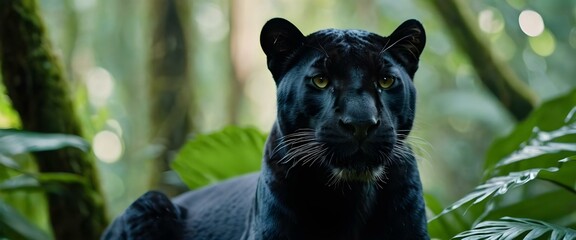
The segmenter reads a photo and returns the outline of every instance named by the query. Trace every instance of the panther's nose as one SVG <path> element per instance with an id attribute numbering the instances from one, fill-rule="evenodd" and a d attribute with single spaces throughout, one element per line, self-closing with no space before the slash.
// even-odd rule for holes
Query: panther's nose
<path id="1" fill-rule="evenodd" d="M 381 122 L 373 118 L 364 120 L 344 119 L 339 119 L 339 125 L 344 131 L 349 133 L 353 135 L 356 140 L 361 141 L 365 139 L 375 131 Z"/>

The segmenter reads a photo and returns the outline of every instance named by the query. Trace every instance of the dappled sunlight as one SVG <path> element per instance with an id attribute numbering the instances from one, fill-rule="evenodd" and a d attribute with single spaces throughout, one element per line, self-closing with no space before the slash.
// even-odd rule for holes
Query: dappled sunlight
<path id="1" fill-rule="evenodd" d="M 74 5 L 75 8 L 80 11 L 87 10 L 93 7 L 97 4 L 97 0 L 74 0 L 76 1 L 72 1 Z"/>
<path id="2" fill-rule="evenodd" d="M 268 132 L 276 118 L 276 94 L 275 83 L 270 77 L 269 71 L 261 71 L 254 74 L 254 77 L 249 79 L 244 90 L 246 96 L 250 101 L 253 106 L 251 109 L 251 116 L 254 116 L 252 120 L 254 125 L 259 127 L 262 131 Z"/>
<path id="3" fill-rule="evenodd" d="M 93 139 L 93 151 L 97 158 L 103 162 L 108 163 L 113 163 L 119 160 L 123 153 L 123 147 L 122 142 L 119 136 L 115 133 L 111 131 L 105 130 L 96 134 Z"/>
<path id="4" fill-rule="evenodd" d="M 489 8 L 480 12 L 478 18 L 478 23 L 481 30 L 488 33 L 496 33 L 501 31 L 505 28 L 504 27 L 503 17 L 500 12 L 496 9 Z"/>
<path id="5" fill-rule="evenodd" d="M 544 22 L 541 16 L 538 12 L 531 10 L 525 10 L 520 13 L 518 20 L 521 30 L 527 35 L 531 37 L 535 37 L 539 35 L 544 31 L 545 27 Z"/>
<path id="6" fill-rule="evenodd" d="M 542 33 L 535 37 L 530 38 L 529 41 L 530 46 L 535 53 L 539 55 L 544 57 L 549 56 L 554 52 L 556 46 L 556 42 L 554 37 L 550 31 L 544 30 Z"/>
<path id="7" fill-rule="evenodd" d="M 224 15 L 223 10 L 219 5 L 212 3 L 205 3 L 199 4 L 197 14 L 194 18 L 195 19 L 200 33 L 202 37 L 211 42 L 215 42 L 223 40 L 229 32 L 229 26 L 227 20 Z"/>
<path id="8" fill-rule="evenodd" d="M 89 98 L 89 102 L 93 105 L 97 107 L 101 107 L 105 105 L 107 100 L 109 99 L 113 92 L 114 88 L 114 81 L 111 75 L 105 68 L 96 67 L 86 72 L 85 77 L 86 86 L 88 91 Z"/>

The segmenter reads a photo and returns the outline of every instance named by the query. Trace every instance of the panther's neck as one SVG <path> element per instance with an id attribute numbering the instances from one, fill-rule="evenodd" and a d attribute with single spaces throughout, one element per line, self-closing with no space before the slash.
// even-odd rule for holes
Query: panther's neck
<path id="1" fill-rule="evenodd" d="M 291 164 L 280 164 L 283 150 L 278 150 L 279 139 L 282 135 L 276 126 L 272 131 L 266 145 L 262 174 L 259 180 L 257 194 L 249 228 L 253 231 L 270 234 L 263 239 L 281 239 L 281 233 L 290 232 L 290 239 L 370 239 L 370 236 L 379 236 L 384 231 L 404 226 L 415 226 L 422 223 L 416 224 L 413 219 L 423 219 L 424 209 L 421 199 L 421 188 L 417 170 L 413 158 L 402 160 L 405 164 L 387 167 L 385 182 L 350 182 L 329 186 L 329 170 L 326 165 L 319 164 L 307 167 L 298 166 L 291 168 Z"/>

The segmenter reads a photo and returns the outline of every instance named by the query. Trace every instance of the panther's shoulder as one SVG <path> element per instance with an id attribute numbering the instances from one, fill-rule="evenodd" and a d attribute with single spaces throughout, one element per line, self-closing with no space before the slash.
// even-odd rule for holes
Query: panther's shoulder
<path id="1" fill-rule="evenodd" d="M 110 225 L 101 239 L 146 239 L 150 240 L 163 239 L 186 239 L 190 238 L 202 240 L 221 239 L 224 235 L 229 237 L 224 239 L 238 239 L 243 233 L 251 204 L 255 195 L 255 191 L 259 174 L 248 174 L 196 190 L 185 193 L 171 200 L 161 192 L 151 191 L 141 196 L 127 208 L 125 212 Z"/>
<path id="2" fill-rule="evenodd" d="M 182 239 L 184 234 L 185 227 L 185 220 L 187 213 L 185 209 L 172 203 L 168 197 L 162 193 L 154 191 L 150 191 L 140 197 L 128 207 L 122 216 L 118 217 L 102 236 L 102 239 L 138 239 L 149 240 L 172 239 Z"/>

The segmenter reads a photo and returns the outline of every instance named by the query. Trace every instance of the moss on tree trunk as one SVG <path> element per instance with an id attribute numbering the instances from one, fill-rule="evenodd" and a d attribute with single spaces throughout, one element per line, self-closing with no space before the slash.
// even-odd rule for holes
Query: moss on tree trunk
<path id="1" fill-rule="evenodd" d="M 170 169 L 170 164 L 176 152 L 185 142 L 192 127 L 192 121 L 190 115 L 193 100 L 189 66 L 189 48 L 188 44 L 189 14 L 190 7 L 188 1 L 178 0 L 154 0 L 150 2 L 153 29 L 152 36 L 152 45 L 149 57 L 149 66 L 150 72 L 149 85 L 150 114 L 152 141 L 160 144 L 165 147 L 155 161 L 155 166 L 152 170 L 151 181 L 152 188 L 159 189 L 171 196 L 178 194 L 186 190 L 173 185 L 165 184 L 162 180 L 161 173 Z"/>
<path id="2" fill-rule="evenodd" d="M 39 12 L 36 0 L 1 0 L 0 5 L 0 57 L 3 80 L 14 108 L 19 113 L 23 128 L 27 130 L 48 133 L 66 133 L 82 136 L 81 126 L 75 112 L 69 91 L 68 84 L 64 78 L 60 64 L 51 49 Z M 50 189 L 47 193 L 51 223 L 55 239 L 98 239 L 101 233 L 107 224 L 103 199 L 100 191 L 93 159 L 87 154 L 76 149 L 61 149 L 63 150 L 42 152 L 35 155 L 40 172 L 63 172 L 76 174 L 85 177 L 87 185 L 63 185 L 57 189 Z"/>

